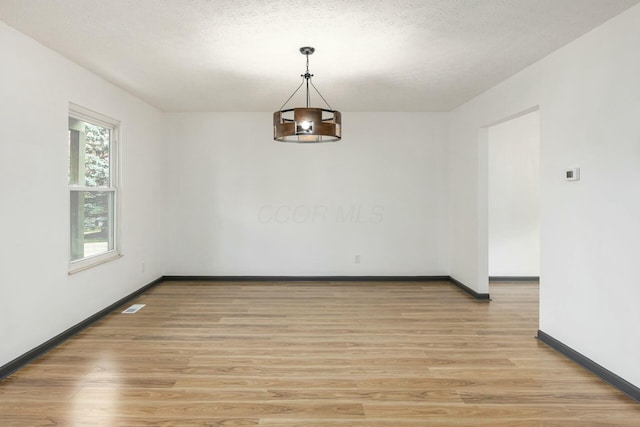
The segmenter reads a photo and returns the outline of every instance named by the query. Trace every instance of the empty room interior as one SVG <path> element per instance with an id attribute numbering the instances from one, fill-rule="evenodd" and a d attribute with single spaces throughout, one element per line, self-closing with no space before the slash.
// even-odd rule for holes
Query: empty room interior
<path id="1" fill-rule="evenodd" d="M 0 175 L 2 179 L 0 272 L 0 426 L 348 426 L 365 427 L 471 426 L 640 426 L 640 287 L 638 271 L 640 237 L 640 0 L 386 1 L 56 0 L 0 0 Z"/>

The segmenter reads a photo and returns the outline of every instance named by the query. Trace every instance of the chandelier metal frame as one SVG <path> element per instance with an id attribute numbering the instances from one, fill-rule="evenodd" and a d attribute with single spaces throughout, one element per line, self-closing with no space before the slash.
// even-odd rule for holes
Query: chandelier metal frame
<path id="1" fill-rule="evenodd" d="M 300 53 L 306 56 L 306 72 L 301 74 L 302 82 L 280 108 L 279 111 L 273 112 L 274 141 L 284 142 L 311 143 L 341 141 L 342 129 L 341 113 L 333 109 L 314 85 L 312 79 L 313 75 L 309 71 L 309 56 L 316 52 L 312 46 L 300 47 Z M 306 83 L 306 107 L 300 107 L 285 109 L 287 104 Z M 319 108 L 310 106 L 311 101 L 310 86 L 313 88 L 328 108 Z"/>

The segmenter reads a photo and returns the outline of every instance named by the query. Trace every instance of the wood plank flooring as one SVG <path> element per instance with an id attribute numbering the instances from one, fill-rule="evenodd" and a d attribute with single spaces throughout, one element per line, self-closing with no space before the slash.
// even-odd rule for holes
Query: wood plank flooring
<path id="1" fill-rule="evenodd" d="M 640 426 L 640 405 L 533 338 L 538 328 L 538 285 L 498 283 L 491 286 L 492 303 L 475 301 L 448 283 L 372 282 L 368 283 L 334 282 L 266 283 L 230 282 L 165 282 L 133 301 L 147 306 L 136 314 L 113 313 L 34 362 L 0 382 L 0 426 L 203 426 L 338 427 L 508 426 L 539 427 Z"/>

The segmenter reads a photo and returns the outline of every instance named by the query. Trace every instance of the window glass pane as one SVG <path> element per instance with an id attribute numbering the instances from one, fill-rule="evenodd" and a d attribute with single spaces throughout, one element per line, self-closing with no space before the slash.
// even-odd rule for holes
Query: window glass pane
<path id="1" fill-rule="evenodd" d="M 114 249 L 114 226 L 113 222 L 114 204 L 114 192 L 90 191 L 71 191 L 71 261 L 77 260 L 110 251 Z"/>
<path id="2" fill-rule="evenodd" d="M 69 118 L 69 184 L 74 185 L 91 187 L 102 186 L 107 187 L 111 186 L 110 169 L 110 153 L 111 129 L 91 124 L 75 118 Z"/>

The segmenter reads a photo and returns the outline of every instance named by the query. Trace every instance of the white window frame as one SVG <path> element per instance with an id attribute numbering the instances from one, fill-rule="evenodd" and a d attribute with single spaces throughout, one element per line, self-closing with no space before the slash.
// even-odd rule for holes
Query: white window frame
<path id="1" fill-rule="evenodd" d="M 120 185 L 120 121 L 72 103 L 70 103 L 67 119 L 71 118 L 110 129 L 109 153 L 110 159 L 109 175 L 110 179 L 110 187 L 89 187 L 69 184 L 68 198 L 69 214 L 67 218 L 71 218 L 71 192 L 94 191 L 113 192 L 113 218 L 111 218 L 113 230 L 113 249 L 94 255 L 89 256 L 76 260 L 71 261 L 71 230 L 69 222 L 67 255 L 69 259 L 68 274 L 73 274 L 122 257 L 120 242 Z"/>

